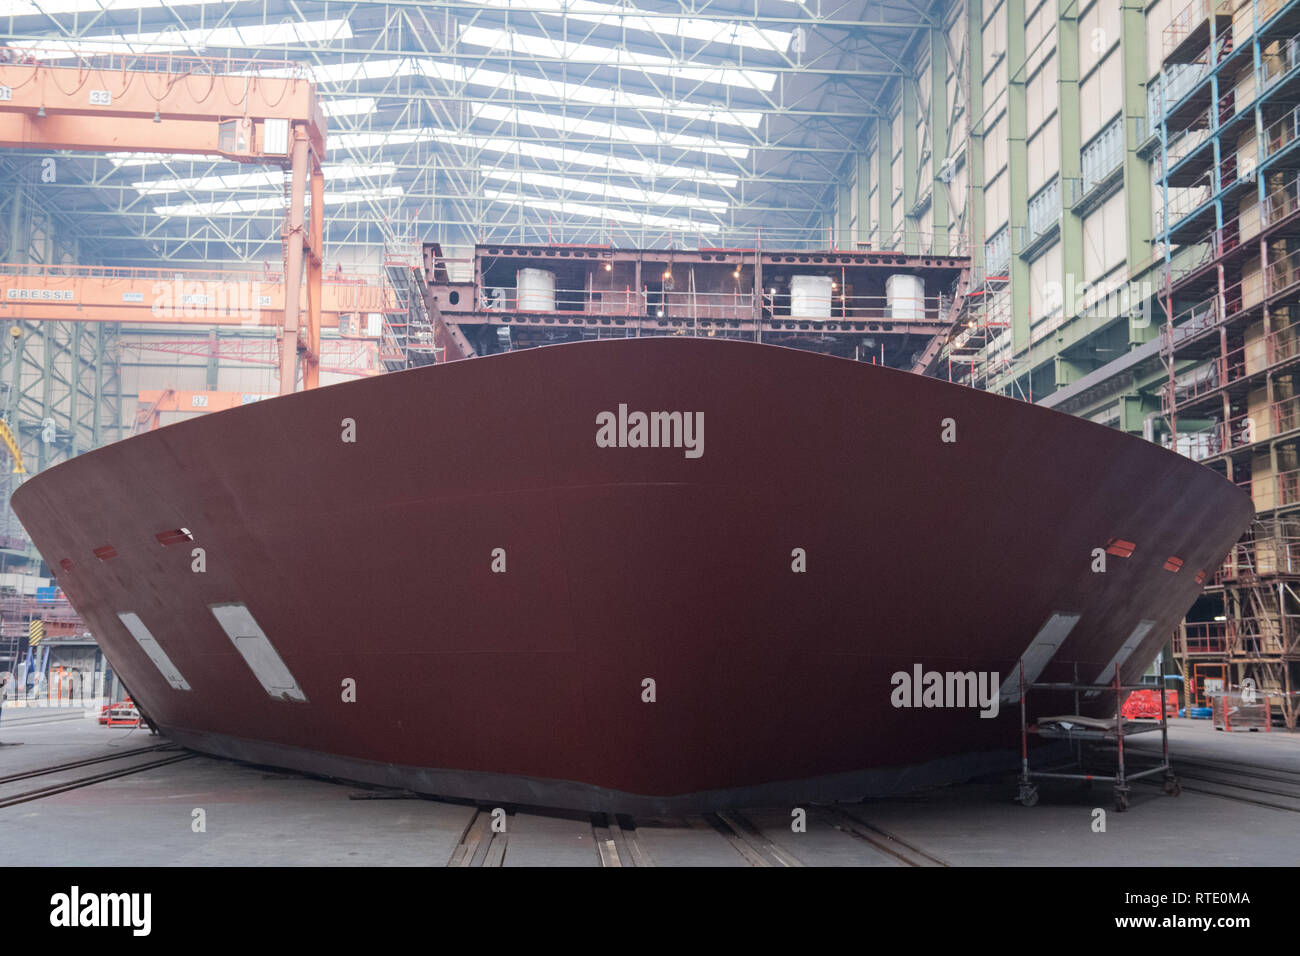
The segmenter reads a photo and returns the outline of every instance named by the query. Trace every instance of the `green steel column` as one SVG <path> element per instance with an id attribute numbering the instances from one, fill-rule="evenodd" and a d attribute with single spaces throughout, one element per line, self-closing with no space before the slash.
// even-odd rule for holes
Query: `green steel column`
<path id="1" fill-rule="evenodd" d="M 949 118 L 947 114 L 947 76 L 948 72 L 946 38 L 940 25 L 930 30 L 930 108 L 929 125 L 931 140 L 931 161 L 929 175 L 931 183 L 931 217 L 933 237 L 928 250 L 936 255 L 948 255 L 949 197 L 948 185 L 941 179 L 949 149 Z"/>
<path id="2" fill-rule="evenodd" d="M 893 230 L 892 215 L 892 196 L 893 192 L 892 159 L 893 155 L 892 132 L 890 121 L 886 116 L 876 120 L 876 134 L 878 173 L 879 248 L 892 248 L 891 238 Z"/>
<path id="3" fill-rule="evenodd" d="M 1091 366 L 1073 362 L 1058 353 L 1053 358 L 1053 365 L 1054 377 L 1058 388 L 1076 381 L 1091 370 Z"/>
<path id="4" fill-rule="evenodd" d="M 1082 218 L 1074 212 L 1074 205 L 1082 190 L 1080 97 L 1079 92 L 1080 69 L 1078 49 L 1078 0 L 1058 0 L 1057 43 L 1059 100 L 1058 118 L 1062 212 L 1060 227 L 1063 295 L 1063 304 L 1077 301 L 1072 292 L 1084 279 Z M 1069 320 L 1074 316 L 1066 315 L 1064 319 Z"/>
<path id="5" fill-rule="evenodd" d="M 1158 410 L 1158 406 L 1154 409 L 1148 409 L 1148 402 L 1140 395 L 1122 395 L 1121 399 L 1120 412 L 1120 429 L 1131 434 L 1141 435 L 1143 430 L 1143 423 L 1148 410 Z"/>
<path id="6" fill-rule="evenodd" d="M 854 238 L 856 242 L 867 242 L 870 238 L 870 206 L 869 185 L 870 171 L 869 154 L 864 150 L 858 152 L 856 160 L 857 164 L 856 177 L 858 192 L 856 214 L 857 222 L 857 229 Z"/>
<path id="7" fill-rule="evenodd" d="M 113 323 L 110 332 L 113 337 L 113 347 L 111 351 L 113 360 L 113 377 L 116 383 L 116 390 L 112 425 L 116 434 L 115 440 L 120 441 L 125 437 L 126 427 L 123 418 L 121 360 L 121 354 L 120 341 L 122 329 L 121 323 Z"/>
<path id="8" fill-rule="evenodd" d="M 83 322 L 72 322 L 72 339 L 69 370 L 69 401 L 68 412 L 70 435 L 69 457 L 75 457 L 81 452 L 78 413 L 78 404 L 82 371 L 81 353 Z"/>
<path id="9" fill-rule="evenodd" d="M 1026 60 L 1025 17 L 1025 0 L 1006 0 L 1007 31 L 1008 101 L 1007 116 L 1009 143 L 1008 163 L 1009 187 L 1009 230 L 1012 246 L 1010 270 L 1013 352 L 1018 353 L 1028 348 L 1030 339 L 1029 318 L 1029 264 L 1016 254 L 1018 237 L 1027 236 L 1028 202 Z"/>
<path id="10" fill-rule="evenodd" d="M 219 359 L 220 355 L 218 330 L 212 328 L 209 332 L 208 341 L 208 357 L 205 381 L 205 387 L 209 390 L 217 390 L 219 382 Z"/>
<path id="11" fill-rule="evenodd" d="M 21 392 L 23 360 L 26 342 L 30 327 L 27 323 L 17 322 L 11 327 L 20 329 L 20 334 L 12 338 L 13 342 L 11 380 L 11 384 L 8 396 L 5 418 L 16 438 L 18 437 L 18 425 L 16 416 L 18 410 Z"/>
<path id="12" fill-rule="evenodd" d="M 968 17 L 967 28 L 969 52 L 968 76 L 964 78 L 968 91 L 968 200 L 970 207 L 968 211 L 969 231 L 971 242 L 972 271 L 971 282 L 973 288 L 982 282 L 985 274 L 985 201 L 984 134 L 982 23 L 982 0 L 968 0 Z"/>
<path id="13" fill-rule="evenodd" d="M 40 438 L 37 444 L 38 456 L 38 471 L 44 471 L 48 464 L 52 448 L 45 440 L 45 423 L 53 417 L 52 409 L 53 395 L 54 348 L 57 340 L 57 330 L 60 323 L 49 322 L 38 325 L 41 330 L 42 368 L 41 395 Z"/>
<path id="14" fill-rule="evenodd" d="M 832 248 L 843 249 L 850 247 L 849 236 L 851 213 L 851 187 L 846 184 L 837 186 L 837 213 Z"/>
<path id="15" fill-rule="evenodd" d="M 1148 163 L 1139 155 L 1138 150 L 1148 129 L 1145 87 L 1147 54 L 1145 0 L 1122 0 L 1121 49 L 1123 60 L 1123 96 L 1125 153 L 1123 178 L 1125 191 L 1127 234 L 1127 263 L 1130 276 L 1134 274 L 1137 265 L 1148 261 L 1152 253 L 1151 173 Z M 1130 316 L 1128 324 L 1130 347 L 1153 339 L 1157 333 L 1156 323 L 1152 319 L 1155 308 L 1135 311 Z"/>
<path id="16" fill-rule="evenodd" d="M 905 231 L 904 250 L 912 254 L 918 253 L 917 242 L 919 224 L 916 215 L 920 174 L 917 139 L 918 109 L 918 86 L 915 76 L 906 76 L 901 79 L 902 171 L 902 211 Z"/>
<path id="17" fill-rule="evenodd" d="M 11 263 L 25 263 L 27 259 L 26 239 L 25 235 L 19 235 L 22 231 L 22 213 L 24 196 L 21 179 L 14 185 L 10 209 L 10 221 L 8 241 L 7 261 Z"/>
<path id="18" fill-rule="evenodd" d="M 97 448 L 103 445 L 102 424 L 103 380 L 103 364 L 108 358 L 106 350 L 106 323 L 96 323 L 95 350 L 96 360 L 94 364 L 93 380 L 94 384 L 92 404 L 92 420 L 91 435 L 92 447 Z"/>

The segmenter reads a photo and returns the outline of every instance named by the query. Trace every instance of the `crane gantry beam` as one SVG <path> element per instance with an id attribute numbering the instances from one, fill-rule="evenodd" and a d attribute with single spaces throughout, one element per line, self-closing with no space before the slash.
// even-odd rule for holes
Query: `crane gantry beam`
<path id="1" fill-rule="evenodd" d="M 314 88 L 299 64 L 168 55 L 96 54 L 75 59 L 74 65 L 55 65 L 11 47 L 4 50 L 9 61 L 0 63 L 0 147 L 88 151 L 220 154 L 243 163 L 279 165 L 290 173 L 284 233 L 284 275 L 287 288 L 300 288 L 306 274 L 306 308 L 297 295 L 283 296 L 280 356 L 280 392 L 294 391 L 300 358 L 304 388 L 318 385 L 322 310 L 323 164 L 327 122 Z"/>
<path id="2" fill-rule="evenodd" d="M 170 270 L 154 268 L 12 264 L 0 263 L 0 320 L 119 322 L 134 324 L 173 324 L 215 326 L 279 326 L 285 309 L 285 284 L 282 272 L 219 270 Z M 339 327 L 341 315 L 364 316 L 392 309 L 395 296 L 378 275 L 333 273 L 322 280 L 320 299 L 320 328 Z M 300 291 L 299 309 L 306 307 L 305 293 Z"/>

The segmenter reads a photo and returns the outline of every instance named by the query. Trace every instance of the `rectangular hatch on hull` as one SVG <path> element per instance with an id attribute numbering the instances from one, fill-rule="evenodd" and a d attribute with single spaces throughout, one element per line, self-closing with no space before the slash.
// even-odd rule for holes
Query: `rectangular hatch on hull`
<path id="1" fill-rule="evenodd" d="M 124 612 L 117 615 L 122 623 L 170 686 L 175 689 L 189 691 L 190 686 L 138 615 L 133 612 Z"/>
<path id="2" fill-rule="evenodd" d="M 1117 667 L 1122 668 L 1128 659 L 1146 637 L 1156 622 L 1149 620 L 1141 620 L 1111 660 L 1098 675 L 1094 683 L 1099 684 L 1113 684 Z M 1087 697 L 1096 696 L 1096 692 L 1088 692 Z"/>
<path id="3" fill-rule="evenodd" d="M 265 690 L 272 698 L 296 702 L 306 702 L 307 698 L 263 631 L 246 607 L 238 602 L 208 606 L 214 616 Z"/>
<path id="4" fill-rule="evenodd" d="M 1001 699 L 1005 701 L 1017 700 L 1020 695 L 1020 664 L 1023 663 L 1025 685 L 1035 682 L 1080 619 L 1080 613 L 1055 612 L 1047 621 L 1021 656 L 1020 660 L 1003 682 L 1000 693 Z"/>

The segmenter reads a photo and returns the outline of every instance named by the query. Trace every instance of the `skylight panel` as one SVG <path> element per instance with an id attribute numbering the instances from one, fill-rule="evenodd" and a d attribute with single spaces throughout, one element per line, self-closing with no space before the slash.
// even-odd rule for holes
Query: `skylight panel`
<path id="1" fill-rule="evenodd" d="M 670 37 L 782 52 L 788 48 L 793 34 L 789 31 L 765 29 L 737 22 L 708 20 L 681 16 L 646 16 L 645 13 L 591 0 L 477 0 L 481 5 L 509 10 L 513 13 L 547 13 L 601 26 L 611 26 Z"/>
<path id="2" fill-rule="evenodd" d="M 188 178 L 177 178 L 139 181 L 131 183 L 132 188 L 144 195 L 163 194 L 171 192 L 201 190 L 245 190 L 269 187 L 283 182 L 283 173 L 276 171 L 260 171 L 256 172 Z"/>
<path id="3" fill-rule="evenodd" d="M 284 197 L 271 196 L 241 200 L 231 200 L 203 203 L 189 203 L 153 207 L 153 214 L 162 217 L 192 217 L 243 214 L 273 209 L 284 209 Z M 324 195 L 325 203 L 333 205 L 401 197 L 405 195 L 405 190 L 397 185 L 383 188 L 346 191 L 326 191 Z"/>
<path id="4" fill-rule="evenodd" d="M 76 40 L 44 40 L 22 47 L 43 59 L 59 59 L 115 53 L 133 53 L 144 54 L 174 50 L 202 50 L 206 48 L 249 48 L 295 44 L 311 44 L 350 39 L 353 35 L 346 18 L 322 21 L 266 24 L 130 34 L 111 34 L 95 35 Z"/>
<path id="5" fill-rule="evenodd" d="M 515 182 L 546 189 L 553 189 L 559 192 L 580 192 L 605 198 L 644 203 L 651 206 L 683 206 L 721 212 L 729 210 L 729 203 L 724 200 L 708 199 L 692 195 L 676 195 L 671 193 L 609 183 L 586 180 L 580 178 L 521 170 L 507 170 L 484 168 L 479 171 L 487 179 Z"/>
<path id="6" fill-rule="evenodd" d="M 376 97 L 356 97 L 321 101 L 321 105 L 325 114 L 331 117 L 349 115 L 368 114 L 376 110 L 377 102 Z"/>
<path id="7" fill-rule="evenodd" d="M 702 183 L 724 189 L 734 188 L 739 182 L 738 176 L 714 172 L 710 170 L 609 155 L 604 153 L 575 150 L 541 144 L 529 144 L 527 159 L 564 165 L 577 165 L 600 169 L 645 180 L 672 179 Z M 473 150 L 513 155 L 519 152 L 519 142 L 510 139 L 467 135 L 435 130 L 432 137 L 440 142 Z"/>
<path id="8" fill-rule="evenodd" d="M 40 15 L 56 15 L 74 13 L 92 13 L 150 9 L 181 5 L 190 6 L 222 5 L 238 2 L 238 0 L 0 0 L 0 17 Z"/>
<path id="9" fill-rule="evenodd" d="M 283 173 L 277 170 L 186 178 L 178 178 L 138 181 L 130 185 L 142 194 L 148 195 L 187 191 L 246 190 L 273 187 L 280 188 L 283 183 Z M 396 171 L 396 164 L 386 163 L 369 165 L 345 163 L 341 164 L 326 164 L 322 170 L 326 181 L 382 176 L 392 176 Z"/>
<path id="10" fill-rule="evenodd" d="M 477 104 L 472 108 L 475 118 L 497 122 L 507 122 L 560 131 L 597 140 L 621 141 L 636 144 L 703 152 L 743 159 L 749 155 L 749 149 L 739 144 L 730 144 L 711 138 L 612 123 L 487 104 Z"/>
<path id="11" fill-rule="evenodd" d="M 531 97 L 663 113 L 690 120 L 704 120 L 751 129 L 757 128 L 763 118 L 761 112 L 720 108 L 714 103 L 694 105 L 684 100 L 674 100 L 652 95 L 633 93 L 617 89 L 568 83 L 548 78 L 509 73 L 483 68 L 467 68 L 444 62 L 428 60 L 420 64 L 424 75 L 455 83 L 526 94 Z"/>
<path id="12" fill-rule="evenodd" d="M 104 158 L 108 159 L 115 167 L 124 167 L 143 166 L 173 162 L 209 162 L 213 161 L 234 163 L 235 161 L 219 154 L 185 153 L 149 153 L 120 152 L 104 154 Z"/>
<path id="13" fill-rule="evenodd" d="M 704 83 L 714 83 L 769 92 L 775 87 L 775 73 L 727 67 L 697 67 L 677 64 L 669 57 L 586 43 L 571 42 L 498 28 L 467 26 L 460 33 L 460 42 L 470 46 L 484 47 L 492 51 L 502 50 L 586 64 L 594 63 Z"/>
<path id="14" fill-rule="evenodd" d="M 470 67 L 423 57 L 373 59 L 348 63 L 305 66 L 306 75 L 319 86 L 345 85 L 372 80 L 384 80 L 407 76 L 421 76 L 458 85 L 483 87 L 493 91 L 511 91 L 537 98 L 662 113 L 688 120 L 709 122 L 755 129 L 761 124 L 763 114 L 759 111 L 721 108 L 712 102 L 693 104 L 689 101 L 626 91 L 610 87 L 599 87 L 476 67 Z M 287 76 L 291 71 L 282 69 L 262 71 L 262 75 Z"/>
<path id="15" fill-rule="evenodd" d="M 486 190 L 484 196 L 487 201 L 522 207 L 536 211 L 551 212 L 587 218 L 682 230 L 689 233 L 716 233 L 722 228 L 718 223 L 697 222 L 681 218 L 638 213 L 623 209 L 577 202 L 540 199 L 505 190 Z"/>
<path id="16" fill-rule="evenodd" d="M 330 64 L 315 64 L 304 67 L 307 75 L 315 84 L 346 84 L 375 79 L 385 80 L 405 76 L 421 75 L 421 59 L 409 57 L 371 58 L 350 62 Z M 263 75 L 280 76 L 290 76 L 292 71 L 281 69 L 268 71 Z"/>
<path id="17" fill-rule="evenodd" d="M 404 130 L 385 130 L 378 132 L 369 132 L 365 131 L 333 134 L 328 137 L 328 146 L 331 151 L 342 149 L 380 148 L 429 141 L 433 139 L 433 132 L 426 128 Z"/>

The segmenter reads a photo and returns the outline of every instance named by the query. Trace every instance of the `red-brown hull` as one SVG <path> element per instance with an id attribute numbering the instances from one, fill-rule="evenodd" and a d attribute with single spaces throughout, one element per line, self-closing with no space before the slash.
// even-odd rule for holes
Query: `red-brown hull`
<path id="1" fill-rule="evenodd" d="M 462 797 L 623 811 L 852 796 L 965 774 L 982 758 L 1019 747 L 1010 705 L 994 720 L 971 708 L 895 708 L 891 675 L 900 671 L 997 671 L 1004 679 L 1053 613 L 1080 615 L 1039 679 L 1096 678 L 1143 620 L 1150 632 L 1123 661 L 1124 680 L 1136 679 L 1158 649 L 1251 517 L 1250 499 L 1205 468 L 1135 438 L 1042 408 L 879 367 L 743 342 L 645 338 L 534 349 L 320 389 L 184 422 L 89 453 L 34 478 L 15 494 L 12 505 L 136 699 L 168 734 L 210 752 Z M 702 456 L 676 448 L 598 448 L 596 414 L 619 407 L 704 413 Z M 208 607 L 244 603 L 306 696 L 306 703 L 272 699 Z M 138 614 L 190 688 L 173 689 L 118 618 Z M 1137 547 L 1094 572 L 1094 550 L 1118 537 Z M 155 535 L 182 527 L 194 538 L 163 546 Z M 806 572 L 792 571 L 794 548 L 806 552 Z M 506 572 L 493 571 L 493 549 L 505 549 Z M 194 572 L 192 548 L 203 548 L 206 571 Z M 943 442 L 944 419 L 954 419 L 956 442 Z M 355 421 L 356 442 L 342 441 L 345 419 Z M 644 679 L 655 680 L 655 702 L 643 701 Z"/>

